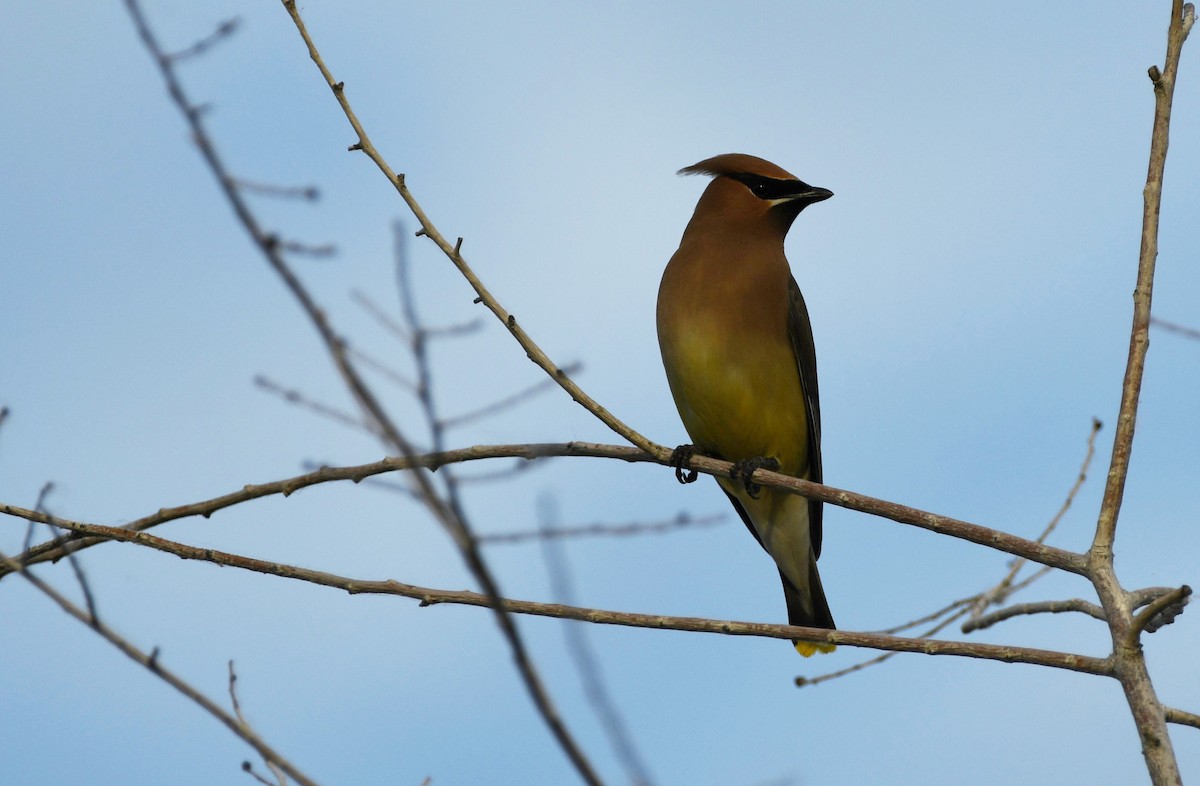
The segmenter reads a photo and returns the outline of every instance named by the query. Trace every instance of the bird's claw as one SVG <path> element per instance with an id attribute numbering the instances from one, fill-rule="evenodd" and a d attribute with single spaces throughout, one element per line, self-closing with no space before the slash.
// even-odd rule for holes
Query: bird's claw
<path id="1" fill-rule="evenodd" d="M 750 480 L 755 470 L 762 469 L 777 471 L 781 468 L 779 461 L 773 457 L 760 456 L 741 460 L 734 463 L 730 471 L 730 478 L 734 480 L 742 479 L 745 491 L 753 499 L 757 499 L 762 486 Z"/>
<path id="2" fill-rule="evenodd" d="M 698 478 L 698 471 L 686 466 L 697 453 L 696 445 L 686 444 L 675 448 L 668 463 L 675 469 L 675 475 L 678 482 L 684 484 L 695 482 Z"/>

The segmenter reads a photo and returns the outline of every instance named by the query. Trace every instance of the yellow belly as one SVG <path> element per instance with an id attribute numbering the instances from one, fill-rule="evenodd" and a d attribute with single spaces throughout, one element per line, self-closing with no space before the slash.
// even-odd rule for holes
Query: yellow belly
<path id="1" fill-rule="evenodd" d="M 687 432 L 701 451 L 714 452 L 731 461 L 763 456 L 779 459 L 783 473 L 805 475 L 807 468 L 807 424 L 804 401 L 796 359 L 786 335 L 776 342 L 763 342 L 748 346 L 731 341 L 716 330 L 693 329 L 676 333 L 664 342 L 663 353 L 669 384 Z"/>

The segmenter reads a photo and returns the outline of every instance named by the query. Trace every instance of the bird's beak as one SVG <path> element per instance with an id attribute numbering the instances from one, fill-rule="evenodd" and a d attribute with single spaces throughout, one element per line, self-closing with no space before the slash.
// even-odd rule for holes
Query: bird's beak
<path id="1" fill-rule="evenodd" d="M 807 205 L 826 200 L 833 196 L 833 192 L 825 188 L 810 186 L 803 184 L 803 189 L 790 197 L 789 201 L 799 201 L 802 205 Z"/>

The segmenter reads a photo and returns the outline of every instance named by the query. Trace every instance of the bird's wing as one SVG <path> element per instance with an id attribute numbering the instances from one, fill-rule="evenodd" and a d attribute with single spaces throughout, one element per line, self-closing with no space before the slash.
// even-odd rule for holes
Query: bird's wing
<path id="1" fill-rule="evenodd" d="M 820 446 L 821 438 L 820 411 L 815 349 L 809 315 L 801 292 L 794 278 L 789 276 L 788 331 L 800 376 L 805 405 L 808 429 L 809 480 L 819 483 L 823 482 L 823 476 Z M 809 500 L 809 527 L 814 556 L 820 557 L 822 537 L 822 502 Z"/>

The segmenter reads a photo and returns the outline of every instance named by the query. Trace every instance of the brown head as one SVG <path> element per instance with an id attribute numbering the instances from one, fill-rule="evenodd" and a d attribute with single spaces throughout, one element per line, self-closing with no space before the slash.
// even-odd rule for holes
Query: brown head
<path id="1" fill-rule="evenodd" d="M 780 167 L 766 160 L 745 154 L 722 154 L 678 170 L 681 175 L 708 175 L 714 178 L 701 197 L 685 234 L 719 229 L 724 232 L 766 232 L 782 238 L 805 206 L 830 198 L 833 193 L 827 189 L 811 186 Z"/>

